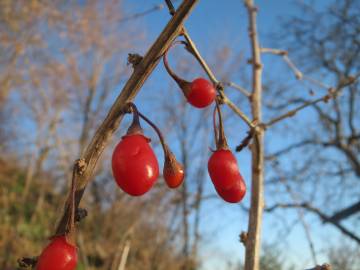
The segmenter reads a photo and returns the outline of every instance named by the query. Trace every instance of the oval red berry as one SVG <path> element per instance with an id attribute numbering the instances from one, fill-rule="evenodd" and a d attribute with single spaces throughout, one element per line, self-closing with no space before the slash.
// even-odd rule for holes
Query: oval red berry
<path id="1" fill-rule="evenodd" d="M 149 139 L 142 135 L 138 134 L 132 135 L 124 136 L 114 150 L 112 158 L 112 169 L 115 180 L 119 187 L 125 192 L 133 196 L 139 196 L 149 191 L 156 181 L 159 174 L 159 167 L 157 159 L 149 143 Z"/>
<path id="2" fill-rule="evenodd" d="M 227 189 L 234 185 L 238 181 L 243 179 L 239 171 L 236 158 L 235 157 L 230 150 L 226 150 L 220 149 L 222 150 L 216 150 L 211 156 L 208 162 L 208 168 L 209 174 L 214 185 L 222 189 Z"/>

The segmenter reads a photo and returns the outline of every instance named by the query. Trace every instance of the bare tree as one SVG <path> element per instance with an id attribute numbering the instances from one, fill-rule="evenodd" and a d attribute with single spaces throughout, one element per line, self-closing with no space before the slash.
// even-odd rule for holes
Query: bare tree
<path id="1" fill-rule="evenodd" d="M 356 234 L 356 222 L 353 218 L 360 210 L 359 189 L 354 189 L 359 179 L 360 152 L 359 121 L 355 121 L 360 117 L 359 104 L 360 100 L 358 82 L 345 87 L 340 96 L 326 104 L 311 104 L 312 112 L 316 118 L 295 118 L 302 123 L 297 126 L 302 129 L 306 127 L 307 132 L 298 132 L 298 128 L 294 127 L 292 134 L 297 132 L 296 141 L 290 141 L 287 145 L 267 155 L 268 160 L 272 160 L 274 165 L 281 167 L 289 188 L 297 193 L 299 203 L 291 204 L 288 207 L 299 207 L 316 215 L 325 223 L 331 224 L 341 232 L 359 244 L 360 236 Z M 360 9 L 358 1 L 349 0 L 331 4 L 325 12 L 316 11 L 311 5 L 302 4 L 301 8 L 306 16 L 291 18 L 286 25 L 286 35 L 289 46 L 289 55 L 293 56 L 298 65 L 294 68 L 298 79 L 305 82 L 308 89 L 308 95 L 303 91 L 288 93 L 280 90 L 274 94 L 283 99 L 268 104 L 270 109 L 279 111 L 304 104 L 310 99 L 311 95 L 317 95 L 332 88 L 328 85 L 341 85 L 345 79 L 359 73 L 360 47 L 358 31 L 360 24 L 358 16 Z M 302 157 L 295 162 L 286 161 L 290 155 Z M 277 185 L 276 176 L 268 181 L 269 185 Z M 354 229 L 346 228 L 345 224 Z M 307 76 L 311 73 L 312 77 Z"/>

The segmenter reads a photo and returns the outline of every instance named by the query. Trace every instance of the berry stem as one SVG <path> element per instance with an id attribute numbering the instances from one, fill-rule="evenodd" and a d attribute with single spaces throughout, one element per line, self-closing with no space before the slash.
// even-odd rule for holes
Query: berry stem
<path id="1" fill-rule="evenodd" d="M 185 96 L 188 96 L 190 90 L 189 88 L 190 82 L 187 81 L 183 79 L 177 75 L 175 73 L 170 67 L 168 62 L 168 58 L 167 56 L 170 49 L 176 45 L 181 44 L 187 46 L 187 43 L 184 41 L 175 41 L 168 47 L 164 53 L 163 58 L 164 65 L 166 69 L 169 74 L 177 83 L 183 92 Z"/>
<path id="2" fill-rule="evenodd" d="M 218 140 L 218 130 L 216 124 L 216 119 L 217 107 L 215 104 L 213 112 L 213 123 L 214 135 L 215 145 L 217 148 Z"/>
<path id="3" fill-rule="evenodd" d="M 140 124 L 139 115 L 138 109 L 137 108 L 135 104 L 131 102 L 129 102 L 128 105 L 132 111 L 133 115 L 133 119 L 132 123 L 128 129 L 127 134 L 128 135 L 139 134 L 143 134 L 143 130 Z"/>
<path id="4" fill-rule="evenodd" d="M 77 161 L 74 165 L 73 170 L 71 185 L 69 200 L 70 214 L 66 227 L 67 229 L 65 235 L 66 238 L 69 243 L 75 246 L 76 245 L 75 232 L 75 221 L 76 207 L 75 203 L 76 183 L 76 174 L 78 170 L 78 164 Z"/>
<path id="5" fill-rule="evenodd" d="M 160 142 L 163 148 L 165 157 L 169 154 L 170 151 L 169 148 L 166 143 L 164 137 L 161 132 L 159 128 L 149 119 L 144 115 L 142 113 L 138 112 L 139 116 L 145 121 L 154 129 L 158 136 L 160 140 Z"/>
<path id="6" fill-rule="evenodd" d="M 216 99 L 216 109 L 218 113 L 219 123 L 219 132 L 217 140 L 217 150 L 222 149 L 227 149 L 229 148 L 227 142 L 227 141 L 224 130 L 223 123 L 222 115 L 219 102 Z"/>

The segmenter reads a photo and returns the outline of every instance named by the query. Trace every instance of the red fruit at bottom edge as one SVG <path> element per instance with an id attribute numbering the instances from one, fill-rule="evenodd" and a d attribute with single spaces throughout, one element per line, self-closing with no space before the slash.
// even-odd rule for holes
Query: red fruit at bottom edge
<path id="1" fill-rule="evenodd" d="M 36 267 L 37 270 L 75 270 L 77 263 L 77 248 L 67 242 L 65 236 L 61 236 L 53 238 L 49 245 L 43 250 L 37 262 Z"/>
<path id="2" fill-rule="evenodd" d="M 206 107 L 212 103 L 215 99 L 216 95 L 216 91 L 213 84 L 207 80 L 202 78 L 198 78 L 194 80 L 193 80 L 190 85 L 190 90 L 188 94 L 187 95 L 187 99 L 189 103 L 198 108 L 202 108 Z"/>
<path id="3" fill-rule="evenodd" d="M 137 134 L 124 136 L 114 150 L 112 158 L 112 169 L 115 180 L 120 188 L 127 193 L 133 196 L 139 196 L 149 191 L 156 181 L 159 174 L 159 167 L 157 159 L 150 145 L 149 144 L 150 140 L 141 134 Z"/>
<path id="4" fill-rule="evenodd" d="M 235 185 L 228 189 L 223 190 L 223 189 L 215 187 L 216 190 L 220 197 L 226 201 L 226 202 L 233 203 L 237 203 L 241 201 L 245 195 L 246 191 L 246 187 L 244 182 L 242 181 L 238 181 Z"/>

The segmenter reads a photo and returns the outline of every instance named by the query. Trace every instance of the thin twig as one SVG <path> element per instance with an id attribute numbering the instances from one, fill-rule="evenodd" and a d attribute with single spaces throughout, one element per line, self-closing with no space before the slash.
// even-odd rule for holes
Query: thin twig
<path id="1" fill-rule="evenodd" d="M 312 105 L 316 104 L 320 102 L 327 102 L 331 99 L 337 97 L 343 89 L 343 88 L 352 84 L 358 80 L 359 76 L 358 75 L 355 77 L 350 77 L 345 80 L 342 82 L 340 84 L 336 89 L 332 88 L 330 88 L 327 94 L 319 98 L 306 102 L 294 109 L 290 110 L 287 112 L 283 114 L 272 119 L 266 123 L 260 124 L 265 128 L 270 127 L 278 122 L 287 118 L 292 117 L 298 112 Z"/>
<path id="2" fill-rule="evenodd" d="M 275 55 L 281 56 L 290 69 L 291 69 L 295 76 L 297 80 L 306 80 L 313 84 L 325 89 L 327 90 L 331 87 L 322 82 L 317 80 L 302 73 L 298 67 L 293 62 L 288 55 L 288 51 L 279 49 L 267 48 L 261 48 L 261 52 L 263 53 L 267 53 Z"/>
<path id="3" fill-rule="evenodd" d="M 154 5 L 154 6 L 144 11 L 137 13 L 131 15 L 120 19 L 119 22 L 125 22 L 145 16 L 156 11 L 161 10 L 165 7 L 164 6 L 163 4 L 157 4 L 159 5 Z"/>
<path id="4" fill-rule="evenodd" d="M 304 203 L 279 203 L 265 209 L 266 212 L 271 212 L 278 208 L 303 208 L 315 214 L 325 223 L 329 223 L 333 225 L 339 229 L 343 234 L 347 236 L 353 240 L 358 244 L 360 244 L 360 237 L 343 226 L 341 223 L 333 221 L 333 220 L 319 209 L 306 202 L 302 202 Z"/>
<path id="5" fill-rule="evenodd" d="M 229 106 L 233 111 L 234 112 L 242 119 L 243 119 L 246 124 L 251 128 L 255 128 L 256 126 L 248 117 L 248 116 L 239 109 L 222 91 L 221 96 L 221 102 Z"/>
<path id="6" fill-rule="evenodd" d="M 316 255 L 315 246 L 312 239 L 310 231 L 310 228 L 305 219 L 305 217 L 304 212 L 302 208 L 297 208 L 297 212 L 301 223 L 303 227 L 309 246 L 313 260 L 313 262 L 316 266 L 318 264 Z M 288 183 L 287 184 L 286 178 L 282 173 L 277 163 L 274 164 L 276 164 L 274 169 L 279 176 L 280 180 L 284 185 L 286 189 L 294 203 L 299 203 L 299 196 L 293 191 Z"/>
<path id="7" fill-rule="evenodd" d="M 240 86 L 239 85 L 232 82 L 222 82 L 223 85 L 226 86 L 233 88 L 237 90 L 248 98 L 252 97 L 251 96 L 251 93 L 246 89 L 244 87 Z"/>

